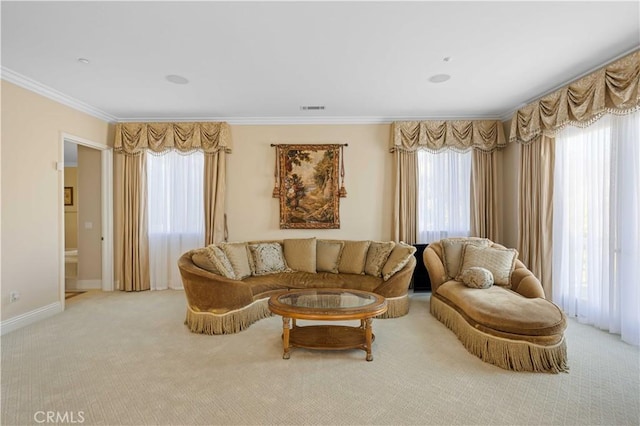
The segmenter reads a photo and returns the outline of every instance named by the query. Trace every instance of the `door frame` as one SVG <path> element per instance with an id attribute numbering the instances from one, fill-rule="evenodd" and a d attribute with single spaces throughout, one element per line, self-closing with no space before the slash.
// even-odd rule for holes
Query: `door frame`
<path id="1" fill-rule="evenodd" d="M 59 159 L 57 169 L 63 173 L 59 174 L 59 291 L 60 302 L 64 311 L 65 304 L 65 247 L 64 202 L 63 198 L 64 186 L 64 142 L 66 141 L 101 151 L 101 234 L 102 238 L 101 255 L 101 291 L 114 291 L 114 285 L 113 214 L 113 151 L 111 147 L 67 133 L 61 132 L 59 143 Z"/>

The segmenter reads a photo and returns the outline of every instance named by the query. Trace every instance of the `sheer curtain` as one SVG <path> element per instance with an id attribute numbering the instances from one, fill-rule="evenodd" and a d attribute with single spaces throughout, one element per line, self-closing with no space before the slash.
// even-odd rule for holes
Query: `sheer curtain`
<path id="1" fill-rule="evenodd" d="M 177 260 L 184 252 L 204 245 L 204 191 L 203 187 L 204 159 L 203 153 L 198 151 L 187 154 L 172 150 L 160 155 L 147 155 L 148 211 L 149 258 L 151 290 L 174 289 L 182 289 L 182 282 L 177 265 Z"/>
<path id="2" fill-rule="evenodd" d="M 578 320 L 621 335 L 622 340 L 635 345 L 640 343 L 640 234 L 640 111 L 627 116 L 605 116 L 587 128 L 568 128 L 558 134 L 556 140 L 553 206 L 554 210 L 553 231 L 553 299 L 568 315 L 576 316 Z"/>
<path id="3" fill-rule="evenodd" d="M 429 243 L 444 238 L 456 236 L 470 236 L 470 188 L 472 151 L 462 153 L 449 150 L 444 150 L 436 153 L 425 151 L 418 151 L 418 243 Z"/>

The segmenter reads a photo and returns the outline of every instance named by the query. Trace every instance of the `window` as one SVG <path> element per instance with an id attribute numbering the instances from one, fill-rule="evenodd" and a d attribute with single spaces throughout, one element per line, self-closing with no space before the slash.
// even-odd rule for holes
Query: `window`
<path id="1" fill-rule="evenodd" d="M 203 188 L 204 156 L 202 152 L 196 152 L 185 154 L 175 151 L 170 151 L 161 155 L 147 154 L 148 229 L 149 239 L 149 254 L 151 289 L 183 288 L 176 261 L 184 252 L 204 245 L 204 192 Z"/>
<path id="2" fill-rule="evenodd" d="M 470 188 L 472 151 L 462 153 L 446 150 L 435 153 L 424 151 L 418 151 L 418 242 L 429 243 L 444 238 L 455 236 L 470 236 Z"/>
<path id="3" fill-rule="evenodd" d="M 638 283 L 640 251 L 639 219 L 640 203 L 640 112 L 625 117 L 605 116 L 587 128 L 567 128 L 556 137 L 554 181 L 553 267 L 553 299 L 569 315 L 577 317 L 580 321 L 620 335 L 623 340 L 636 345 L 640 343 L 640 287 Z"/>

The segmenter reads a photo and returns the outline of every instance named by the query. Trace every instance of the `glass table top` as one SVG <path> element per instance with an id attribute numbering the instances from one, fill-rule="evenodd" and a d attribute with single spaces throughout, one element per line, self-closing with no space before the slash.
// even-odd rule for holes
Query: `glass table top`
<path id="1" fill-rule="evenodd" d="M 329 309 L 342 308 L 357 308 L 371 305 L 379 301 L 379 297 L 377 295 L 365 292 L 346 290 L 331 290 L 316 289 L 308 290 L 294 291 L 278 296 L 277 300 L 281 303 L 292 307 L 307 308 Z"/>

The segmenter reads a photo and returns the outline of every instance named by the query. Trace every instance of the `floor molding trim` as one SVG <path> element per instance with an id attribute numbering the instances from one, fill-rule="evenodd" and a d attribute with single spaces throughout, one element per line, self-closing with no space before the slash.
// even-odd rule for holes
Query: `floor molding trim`
<path id="1" fill-rule="evenodd" d="M 19 329 L 26 326 L 50 317 L 64 311 L 62 305 L 59 301 L 34 310 L 3 321 L 0 324 L 0 335 L 3 335 Z"/>

